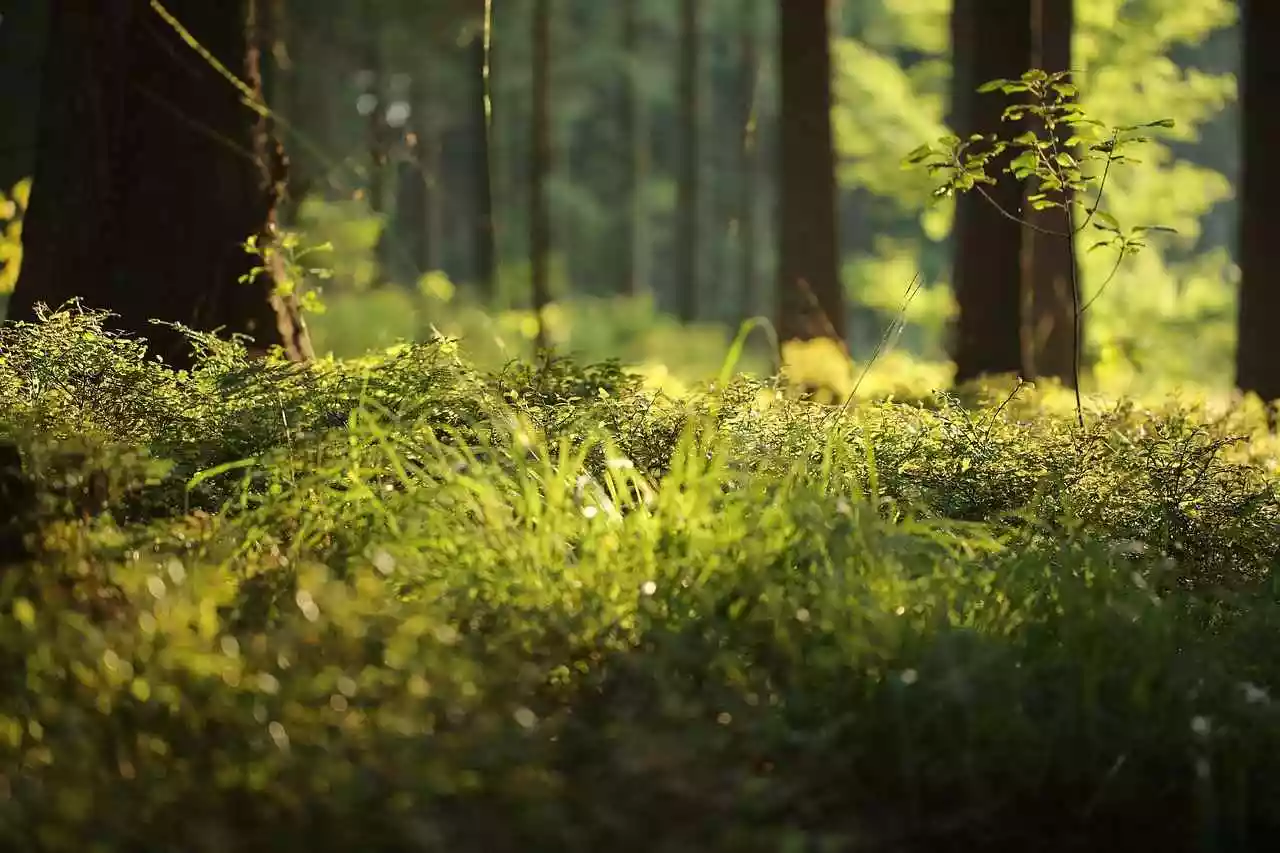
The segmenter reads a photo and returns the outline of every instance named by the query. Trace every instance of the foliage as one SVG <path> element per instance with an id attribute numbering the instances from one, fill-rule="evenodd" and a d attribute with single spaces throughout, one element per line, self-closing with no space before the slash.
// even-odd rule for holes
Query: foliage
<path id="1" fill-rule="evenodd" d="M 1083 435 L 1044 391 L 979 389 L 970 409 L 939 396 L 925 406 L 861 403 L 844 412 L 789 400 L 774 384 L 742 379 L 679 403 L 645 391 L 615 364 L 584 368 L 563 361 L 478 373 L 446 338 L 348 362 L 248 362 L 241 346 L 195 335 L 206 356 L 190 373 L 170 373 L 135 344 L 100 332 L 101 315 L 70 313 L 0 329 L 0 435 L 14 446 L 21 468 L 0 473 L 35 496 L 17 514 L 29 549 L 0 575 L 5 689 L 0 692 L 0 842 L 9 849 L 94 850 L 723 850 L 850 849 L 870 843 L 901 850 L 1173 848 L 1261 849 L 1277 827 L 1276 591 L 1277 447 L 1257 410 L 1122 404 L 1097 409 Z"/>
<path id="2" fill-rule="evenodd" d="M 416 292 L 392 286 L 361 295 L 335 294 L 326 297 L 327 313 L 308 321 L 317 351 L 334 353 L 337 357 L 354 357 L 404 341 L 424 341 L 439 333 L 462 341 L 471 360 L 489 370 L 531 353 L 537 327 L 533 312 L 527 309 L 489 310 L 439 272 L 422 277 Z M 687 382 L 705 381 L 717 373 L 728 351 L 729 337 L 723 327 L 710 324 L 686 327 L 657 311 L 651 299 L 645 297 L 604 299 L 581 296 L 551 304 L 543 313 L 550 341 L 557 350 L 594 362 L 614 357 L 664 383 L 663 376 Z M 753 350 L 742 367 L 749 371 L 771 373 L 772 359 Z"/>
<path id="3" fill-rule="evenodd" d="M 28 203 L 30 191 L 30 180 L 25 180 L 20 182 L 6 195 L 0 191 L 0 294 L 11 293 L 16 283 L 22 260 L 22 220 Z"/>
<path id="4" fill-rule="evenodd" d="M 951 198 L 962 192 L 977 191 L 1004 216 L 1073 245 L 1080 234 L 1092 230 L 1101 234 L 1088 250 L 1111 249 L 1115 259 L 1109 275 L 1100 283 L 1096 294 L 1085 299 L 1074 264 L 1071 271 L 1072 322 L 1078 326 L 1084 313 L 1105 290 L 1125 260 L 1146 248 L 1150 234 L 1173 229 L 1143 225 L 1125 227 L 1105 208 L 1109 178 L 1134 159 L 1124 152 L 1151 139 L 1141 133 L 1153 128 L 1173 128 L 1172 120 L 1163 119 L 1136 125 L 1111 128 L 1087 115 L 1078 104 L 1079 91 L 1070 81 L 1070 73 L 1029 70 L 1017 80 L 998 79 L 984 83 L 977 91 L 1026 96 L 1004 109 L 1001 120 L 1027 129 L 1006 139 L 997 134 L 973 134 L 965 139 L 955 136 L 943 137 L 938 146 L 923 145 L 907 156 L 907 164 L 923 165 L 935 179 L 941 174 L 941 182 L 934 191 L 935 198 Z M 987 193 L 986 187 L 997 184 L 1003 174 L 1029 189 L 1024 202 L 1033 211 L 1058 211 L 1059 215 L 1040 224 L 1027 218 L 1023 211 L 1003 208 Z M 1074 353 L 1073 386 L 1079 388 L 1081 358 L 1078 351 Z M 1000 175 L 988 172 L 1000 163 Z"/>
<path id="5" fill-rule="evenodd" d="M 326 201 L 319 197 L 307 197 L 300 205 L 296 222 L 291 230 L 302 236 L 304 244 L 314 247 L 316 268 L 324 269 L 333 289 L 358 293 L 369 290 L 379 274 L 376 251 L 383 228 L 382 218 L 370 211 L 366 202 L 361 199 Z"/>
<path id="6" fill-rule="evenodd" d="M 304 247 L 298 234 L 294 232 L 276 233 L 265 242 L 256 235 L 251 235 L 243 245 L 245 251 L 259 259 L 258 263 L 238 279 L 238 284 L 247 284 L 259 276 L 270 273 L 275 276 L 273 290 L 276 296 L 285 297 L 296 294 L 300 311 L 307 313 L 323 313 L 325 306 L 317 289 L 305 286 L 308 278 L 324 280 L 332 277 L 332 270 L 327 267 L 312 267 L 304 265 L 309 255 L 332 251 L 332 245 Z"/>
<path id="7" fill-rule="evenodd" d="M 1084 360 L 1097 387 L 1145 392 L 1169 383 L 1227 386 L 1233 341 L 1234 285 L 1237 275 L 1228 251 L 1187 258 L 1202 236 L 1202 222 L 1220 215 L 1231 194 L 1227 177 L 1200 164 L 1211 156 L 1198 136 L 1235 98 L 1235 82 L 1231 75 L 1205 72 L 1186 60 L 1204 40 L 1234 23 L 1237 5 L 1226 0 L 1153 0 L 1136 4 L 1121 0 L 1076 0 L 1073 63 L 1082 111 L 1110 127 L 1138 125 L 1157 114 L 1175 122 L 1166 139 L 1144 146 L 1141 168 L 1128 169 L 1108 182 L 1108 206 L 1118 220 L 1138 226 L 1160 223 L 1177 233 L 1151 235 L 1150 250 L 1118 271 L 1106 253 L 1087 253 L 1092 236 L 1080 237 L 1081 275 L 1086 301 L 1101 292 L 1087 318 Z M 860 7 L 837 54 L 835 123 L 846 185 L 870 192 L 882 223 L 888 209 L 904 211 L 878 230 L 918 249 L 926 290 L 945 285 L 945 262 L 943 241 L 950 231 L 951 205 L 928 206 L 928 187 L 910 173 L 893 176 L 891 161 L 923 139 L 939 138 L 940 133 L 909 133 L 909 128 L 942 127 L 948 86 L 947 19 L 950 4 L 942 0 L 888 0 Z M 1195 357 L 1187 357 L 1186 337 L 1189 327 L 1201 334 Z"/>

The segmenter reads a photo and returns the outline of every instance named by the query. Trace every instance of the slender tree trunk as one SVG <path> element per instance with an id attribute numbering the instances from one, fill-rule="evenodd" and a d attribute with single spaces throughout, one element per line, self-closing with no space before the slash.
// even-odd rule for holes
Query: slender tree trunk
<path id="1" fill-rule="evenodd" d="M 283 161 L 267 120 L 242 104 L 242 95 L 143 0 L 61 0 L 53 4 L 43 87 L 33 198 L 25 222 L 25 265 L 9 308 L 11 319 L 34 321 L 39 302 L 56 308 L 77 295 L 90 307 L 114 311 L 111 327 L 149 339 L 152 350 L 177 367 L 189 365 L 192 352 L 180 332 L 148 323 L 151 318 L 180 322 L 194 328 L 250 335 L 259 351 L 278 344 L 292 360 L 309 359 L 312 349 L 294 297 L 278 295 L 272 271 L 238 283 L 259 262 L 240 245 L 248 237 L 270 240 L 283 181 Z M 201 0 L 172 0 L 166 5 L 196 40 L 261 96 L 257 0 L 213 5 Z"/>
<path id="2" fill-rule="evenodd" d="M 734 323 L 738 321 L 737 295 L 740 229 L 739 202 L 744 120 L 744 104 L 749 96 L 742 88 L 741 68 L 735 62 L 741 40 L 726 32 L 710 32 L 706 40 L 707 63 L 713 72 L 704 93 L 707 119 L 702 148 L 711 156 L 703 158 L 705 192 L 707 197 L 702 233 L 711 239 L 703 239 L 701 300 L 704 307 L 703 318 L 717 323 Z"/>
<path id="3" fill-rule="evenodd" d="M 533 307 L 538 319 L 537 349 L 546 349 L 547 341 L 543 324 L 543 311 L 550 302 L 549 284 L 550 214 L 546 183 L 551 167 L 550 92 L 550 0 L 535 0 L 533 19 L 531 160 L 530 164 L 531 188 L 529 220 L 530 225 L 531 277 Z"/>
<path id="4" fill-rule="evenodd" d="M 678 292 L 678 310 L 680 319 L 686 322 L 696 321 L 699 316 L 700 187 L 699 183 L 701 103 L 699 98 L 700 34 L 701 0 L 680 0 L 679 73 L 678 91 L 681 140 L 677 208 L 676 257 L 676 285 Z"/>
<path id="5" fill-rule="evenodd" d="M 492 55 L 482 32 L 474 39 L 471 49 L 474 70 L 471 76 L 476 85 L 475 94 L 471 100 L 478 148 L 474 155 L 476 204 L 475 245 L 476 286 L 484 300 L 493 300 L 497 289 L 496 225 L 493 198 L 492 165 L 493 153 L 490 84 Z"/>
<path id="6" fill-rule="evenodd" d="M 440 167 L 441 145 L 433 101 L 435 89 L 434 68 L 427 59 L 423 64 L 419 79 L 413 82 L 411 107 L 417 128 L 413 151 L 414 163 L 422 193 L 417 206 L 421 222 L 414 252 L 414 261 L 420 273 L 432 272 L 441 269 L 439 254 L 441 241 L 440 224 Z"/>
<path id="7" fill-rule="evenodd" d="M 1256 394 L 1269 403 L 1280 399 L 1280 355 L 1275 338 L 1274 322 L 1280 315 L 1280 286 L 1275 275 L 1280 266 L 1280 228 L 1275 213 L 1276 198 L 1280 196 L 1280 164 L 1275 155 L 1276 140 L 1280 139 L 1280 91 L 1274 83 L 1280 76 L 1280 51 L 1276 50 L 1274 34 L 1280 30 L 1280 4 L 1263 0 L 1244 1 L 1242 19 L 1243 42 L 1241 103 L 1243 155 L 1240 182 L 1241 214 L 1240 251 L 1241 281 L 1238 308 L 1238 337 L 1236 359 L 1236 383 L 1241 391 Z"/>
<path id="8" fill-rule="evenodd" d="M 408 136 L 408 159 L 398 164 L 395 211 L 388 224 L 393 237 L 392 244 L 403 249 L 395 257 L 394 275 L 398 281 L 411 281 L 426 273 L 440 269 L 438 254 L 440 245 L 438 203 L 439 142 L 430 95 L 431 86 L 429 62 L 423 59 L 418 73 L 412 78 L 407 96 L 411 105 L 413 131 Z"/>
<path id="9" fill-rule="evenodd" d="M 647 136 L 644 132 L 644 98 L 639 86 L 641 78 L 638 9 L 638 0 L 621 0 L 623 61 L 625 70 L 621 86 L 620 139 L 619 151 L 625 161 L 622 167 L 625 208 L 619 216 L 623 223 L 617 243 L 621 253 L 619 261 L 621 293 L 636 297 L 647 290 L 647 281 L 642 276 L 642 246 L 647 210 L 643 195 L 648 171 L 648 153 Z"/>
<path id="10" fill-rule="evenodd" d="M 835 162 L 831 123 L 831 71 L 827 0 L 779 0 L 781 73 L 780 162 L 781 177 L 780 242 L 777 319 L 779 342 L 828 338 L 845 344 L 845 309 L 838 265 Z"/>
<path id="11" fill-rule="evenodd" d="M 1035 227 L 1024 231 L 1022 262 L 1023 292 L 1023 358 L 1028 378 L 1053 377 L 1070 386 L 1076 382 L 1077 347 L 1080 341 L 1077 296 L 1072 282 L 1078 274 L 1074 239 L 1045 233 L 1049 231 L 1064 234 L 1074 230 L 1069 214 L 1057 209 L 1036 211 L 1026 204 L 1025 219 Z M 1032 0 L 1032 56 L 1030 66 L 1052 73 L 1071 71 L 1071 45 L 1073 22 L 1073 0 Z M 1065 150 L 1071 128 L 1059 127 L 1056 143 Z M 1052 194 L 1052 199 L 1070 205 L 1071 193 Z M 1039 192 L 1039 180 L 1033 178 L 1028 181 L 1027 192 Z M 1047 130 L 1042 124 L 1035 129 L 1042 137 L 1047 136 Z"/>
<path id="12" fill-rule="evenodd" d="M 367 83 L 364 95 L 364 104 L 368 112 L 366 116 L 366 140 L 369 172 L 368 189 L 368 201 L 371 211 L 377 214 L 386 214 L 386 172 L 388 161 L 388 127 L 386 121 L 386 106 L 387 86 L 384 51 L 381 42 L 381 21 L 377 11 L 375 0 L 365 0 L 362 11 L 365 44 L 364 71 Z"/>
<path id="13" fill-rule="evenodd" d="M 384 50 L 381 33 L 381 20 L 376 0 L 364 0 L 358 10 L 363 43 L 362 74 L 366 83 L 361 98 L 361 109 L 365 110 L 365 134 L 367 177 L 366 184 L 368 209 L 380 218 L 382 230 L 373 251 L 373 270 L 370 286 L 377 288 L 387 285 L 389 273 L 395 268 L 394 234 L 387 204 L 387 190 L 389 155 L 389 127 L 386 120 L 388 85 Z"/>
<path id="14" fill-rule="evenodd" d="M 474 162 L 478 146 L 472 123 L 469 119 L 464 123 L 452 123 L 442 131 L 439 182 L 442 210 L 440 255 L 443 271 L 454 281 L 467 282 L 481 294 L 483 289 L 477 256 L 483 252 L 479 247 L 481 239 L 477 225 L 481 205 L 474 183 L 478 170 Z"/>
<path id="15" fill-rule="evenodd" d="M 313 0 L 283 0 L 289 32 L 285 44 L 291 63 L 287 108 L 283 113 L 300 135 L 310 142 L 306 145 L 297 145 L 292 149 L 288 193 L 288 206 L 295 209 L 311 192 L 325 198 L 348 198 L 357 189 L 353 177 L 345 170 L 335 171 L 322 153 L 342 149 L 340 129 L 345 122 L 345 110 L 349 107 L 331 94 L 342 89 L 345 77 L 356 69 L 350 67 L 350 57 L 344 52 L 336 57 L 333 47 L 343 23 L 331 15 L 318 10 Z M 340 106 L 344 115 L 338 116 Z"/>
<path id="16" fill-rule="evenodd" d="M 298 116 L 302 97 L 301 79 L 291 46 L 294 26 L 294 12 L 288 0 L 268 0 L 269 20 L 270 63 L 264 63 L 263 88 L 267 102 L 273 111 L 292 121 Z M 308 189 L 308 177 L 290 155 L 287 159 L 287 177 L 279 207 L 279 220 L 288 228 L 296 223 L 299 206 Z"/>
<path id="17" fill-rule="evenodd" d="M 742 94 L 739 157 L 737 232 L 740 280 L 735 309 L 740 323 L 752 316 L 757 309 L 754 299 L 758 290 L 759 260 L 756 242 L 758 238 L 758 174 L 759 170 L 758 103 L 760 64 L 758 41 L 760 37 L 763 0 L 744 0 L 745 6 L 739 46 L 739 71 Z"/>
<path id="18" fill-rule="evenodd" d="M 954 284 L 959 311 L 955 343 L 956 383 L 963 383 L 987 374 L 1023 373 L 1021 338 L 1021 263 L 1022 227 L 994 208 L 993 202 L 1014 218 L 1022 215 L 1023 187 L 1003 174 L 996 186 L 985 186 L 986 198 L 976 190 L 960 194 L 956 202 Z M 1012 128 L 1000 119 L 1008 100 L 1002 93 L 976 94 L 976 88 L 990 79 L 1019 77 L 1028 67 L 1031 33 L 1030 0 L 996 4 L 983 0 L 955 0 L 951 18 L 954 74 L 952 96 L 955 131 L 962 139 L 976 133 L 1008 135 Z M 991 165 L 989 174 L 998 175 L 1004 160 Z"/>
<path id="19" fill-rule="evenodd" d="M 760 234 L 754 252 L 757 256 L 756 290 L 750 296 L 754 314 L 773 316 L 778 301 L 779 257 L 781 245 L 781 179 L 779 165 L 781 156 L 780 129 L 778 97 L 766 98 L 765 93 L 778 91 L 780 87 L 779 73 L 773 50 L 761 51 L 759 58 L 759 74 L 760 86 L 757 92 L 757 115 L 755 123 L 754 175 L 752 179 L 756 191 L 755 213 Z M 762 3 L 762 17 L 781 8 L 770 3 Z M 776 15 L 769 23 L 776 26 Z M 770 31 L 765 25 L 761 35 Z"/>

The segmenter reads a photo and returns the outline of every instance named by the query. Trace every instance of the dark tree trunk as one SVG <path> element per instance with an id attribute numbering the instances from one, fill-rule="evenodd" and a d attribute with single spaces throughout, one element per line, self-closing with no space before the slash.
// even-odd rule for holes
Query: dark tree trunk
<path id="1" fill-rule="evenodd" d="M 496 226 L 493 203 L 491 119 L 490 78 L 492 57 L 484 34 L 475 37 L 471 46 L 473 65 L 472 79 L 476 85 L 471 100 L 471 113 L 474 118 L 476 147 L 474 154 L 476 209 L 474 226 L 475 236 L 474 244 L 476 275 L 475 285 L 483 299 L 490 300 L 496 293 Z"/>
<path id="2" fill-rule="evenodd" d="M 386 121 L 387 82 L 383 48 L 380 36 L 380 18 L 373 0 L 365 0 L 361 7 L 361 19 L 364 41 L 363 72 L 365 76 L 364 106 L 368 111 L 366 117 L 366 135 L 368 178 L 368 202 L 370 210 L 376 214 L 384 214 L 386 210 L 386 175 L 388 160 L 389 128 Z"/>
<path id="3" fill-rule="evenodd" d="M 621 87 L 621 102 L 618 150 L 625 161 L 622 165 L 624 206 L 619 216 L 621 225 L 616 243 L 619 249 L 618 268 L 623 295 L 636 296 L 646 291 L 648 283 L 642 275 L 641 244 L 645 231 L 646 205 L 643 196 L 648 170 L 648 143 L 644 119 L 644 98 L 639 86 L 641 72 L 638 9 L 639 0 L 622 0 L 622 44 L 624 71 Z"/>
<path id="4" fill-rule="evenodd" d="M 758 135 L 758 97 L 760 70 L 758 42 L 760 37 L 763 0 L 744 0 L 745 6 L 739 49 L 739 65 L 741 101 L 737 219 L 737 235 L 739 262 L 739 285 L 735 308 L 740 323 L 748 319 L 759 309 L 755 299 L 758 291 L 759 259 L 756 242 L 758 237 L 758 174 L 760 170 Z"/>
<path id="5" fill-rule="evenodd" d="M 362 72 L 365 82 L 361 106 L 368 111 L 365 117 L 365 140 L 367 163 L 367 201 L 370 211 L 382 219 L 382 232 L 374 250 L 374 265 L 371 286 L 380 287 L 388 284 L 388 271 L 393 266 L 396 253 L 388 215 L 387 192 L 391 129 L 386 120 L 388 101 L 388 80 L 380 27 L 382 22 L 375 0 L 364 0 L 359 9 L 362 39 Z"/>
<path id="6" fill-rule="evenodd" d="M 1275 144 L 1280 138 L 1280 89 L 1274 84 L 1280 74 L 1280 53 L 1276 50 L 1274 34 L 1280 30 L 1280 4 L 1266 0 L 1249 0 L 1243 3 L 1242 21 L 1243 41 L 1241 102 L 1243 157 L 1239 185 L 1241 213 L 1240 248 L 1241 282 L 1238 309 L 1238 336 L 1236 360 L 1236 383 L 1241 391 L 1255 393 L 1268 403 L 1280 400 L 1280 350 L 1276 345 L 1274 325 L 1280 314 L 1280 282 L 1276 281 L 1280 262 L 1280 230 L 1275 213 L 1276 198 L 1280 197 L 1280 161 L 1276 160 Z"/>
<path id="7" fill-rule="evenodd" d="M 41 71 L 49 6 L 48 0 L 16 0 L 0 4 L 0 103 L 4 105 L 0 121 L 0 194 L 7 194 L 20 180 L 30 177 L 35 152 L 36 120 L 39 102 Z"/>
<path id="8" fill-rule="evenodd" d="M 80 295 L 89 307 L 113 310 L 112 327 L 150 339 L 152 350 L 177 367 L 190 364 L 191 351 L 179 332 L 147 322 L 153 318 L 180 322 L 197 329 L 248 334 L 259 349 L 280 344 L 291 359 L 309 359 L 312 350 L 294 298 L 277 295 L 273 275 L 259 275 L 246 285 L 237 281 L 258 263 L 240 244 L 250 235 L 269 240 L 283 180 L 283 161 L 266 120 L 242 103 L 242 95 L 143 0 L 57 0 L 52 5 L 32 203 L 25 222 L 25 265 L 10 305 L 10 319 L 34 321 L 38 302 L 55 308 Z M 167 7 L 203 47 L 260 93 L 256 0 L 214 5 L 202 0 L 171 0 Z"/>
<path id="9" fill-rule="evenodd" d="M 478 168 L 475 164 L 477 142 L 470 121 L 449 125 L 442 130 L 439 181 L 442 216 L 441 224 L 442 240 L 440 251 L 442 269 L 453 281 L 469 283 L 483 297 L 481 274 L 476 257 L 482 253 L 478 226 L 481 206 L 474 186 Z"/>
<path id="10" fill-rule="evenodd" d="M 1064 211 L 1057 209 L 1034 211 L 1028 204 L 1024 218 L 1037 228 L 1025 230 L 1022 261 L 1024 282 L 1023 356 L 1028 378 L 1053 377 L 1068 385 L 1074 385 L 1081 318 L 1077 310 L 1077 294 L 1072 282 L 1078 274 L 1074 239 L 1058 236 L 1073 231 L 1072 221 Z M 1073 0 L 1032 0 L 1032 51 L 1031 66 L 1052 73 L 1070 71 L 1073 18 Z M 1062 148 L 1071 134 L 1070 127 L 1059 127 L 1056 137 Z M 1064 193 L 1053 193 L 1051 199 L 1070 205 L 1070 190 Z M 1038 192 L 1038 180 L 1033 178 L 1027 186 L 1030 193 Z M 1042 124 L 1035 131 L 1043 137 L 1048 135 Z"/>
<path id="11" fill-rule="evenodd" d="M 395 211 L 389 224 L 394 236 L 394 245 L 402 247 L 395 272 L 399 281 L 411 281 L 426 273 L 441 270 L 440 251 L 440 139 L 433 101 L 434 81 L 430 61 L 425 59 L 420 62 L 419 73 L 412 78 L 407 96 L 411 107 L 413 133 L 408 136 L 408 159 L 398 165 Z"/>
<path id="12" fill-rule="evenodd" d="M 956 202 L 954 284 L 959 311 L 955 343 L 956 383 L 963 383 L 988 374 L 1023 373 L 1021 342 L 1021 263 L 1022 227 L 1007 216 L 1022 216 L 1023 186 L 1002 174 L 996 186 L 985 186 L 986 197 L 976 190 L 960 194 Z M 976 87 L 993 78 L 1017 78 L 1028 68 L 1031 35 L 1030 0 L 996 4 L 985 0 L 955 0 L 951 19 L 954 71 L 952 96 L 955 131 L 962 139 L 975 133 L 1010 135 L 1010 124 L 1000 120 L 1008 99 L 1002 93 L 976 94 Z M 999 175 L 1004 160 L 990 165 L 989 174 Z"/>
<path id="13" fill-rule="evenodd" d="M 700 0 L 680 0 L 679 68 L 678 94 L 681 141 L 679 163 L 676 247 L 676 280 L 678 313 L 681 320 L 692 323 L 699 317 L 699 293 L 700 203 L 699 182 L 701 105 L 699 95 L 700 37 Z"/>
<path id="14" fill-rule="evenodd" d="M 845 343 L 844 301 L 838 267 L 835 162 L 830 114 L 831 98 L 831 74 L 827 0 L 779 0 L 781 84 L 780 149 L 780 244 L 777 317 L 779 342 L 828 338 Z"/>
<path id="15" fill-rule="evenodd" d="M 538 335 L 536 343 L 539 350 L 545 349 L 547 343 L 543 326 L 543 311 L 550 301 L 549 283 L 550 215 L 546 183 L 551 167 L 550 92 L 550 0 L 535 0 L 533 18 L 531 162 L 530 167 L 531 180 L 529 221 L 530 225 L 531 280 L 533 308 L 538 318 Z"/>
<path id="16" fill-rule="evenodd" d="M 348 198 L 357 189 L 347 169 L 335 170 L 323 153 L 342 149 L 338 108 L 349 109 L 330 94 L 342 88 L 346 76 L 354 70 L 346 53 L 335 54 L 334 46 L 343 23 L 318 9 L 313 0 L 278 0 L 284 8 L 283 17 L 287 31 L 283 42 L 291 66 L 283 83 L 282 101 L 278 110 L 292 126 L 289 142 L 307 141 L 290 148 L 290 167 L 282 217 L 288 223 L 307 196 L 313 193 L 323 198 Z"/>
<path id="17" fill-rule="evenodd" d="M 295 23 L 294 10 L 288 0 L 266 0 L 268 15 L 266 32 L 270 61 L 263 60 L 263 91 L 267 103 L 275 113 L 283 116 L 286 121 L 292 120 L 301 112 L 302 96 L 301 78 L 292 47 Z M 287 173 L 278 207 L 278 220 L 288 229 L 296 224 L 301 203 L 310 188 L 306 169 L 302 169 L 291 154 L 287 160 Z"/>
<path id="18" fill-rule="evenodd" d="M 435 83 L 432 67 L 424 60 L 419 79 L 413 80 L 411 91 L 411 107 L 416 129 L 412 151 L 413 161 L 409 168 L 413 173 L 404 180 L 411 181 L 412 197 L 408 202 L 405 212 L 414 222 L 410 245 L 414 264 L 419 274 L 440 270 L 440 167 L 441 151 L 440 136 L 433 103 Z"/>
<path id="19" fill-rule="evenodd" d="M 757 96 L 754 147 L 755 173 L 753 179 L 757 199 L 755 210 L 760 235 L 754 250 L 758 263 L 755 281 L 756 289 L 751 298 L 754 314 L 773 317 L 778 301 L 781 201 L 779 101 L 778 96 L 766 99 L 765 92 L 776 92 L 780 88 L 779 73 L 773 50 L 763 50 L 759 55 L 759 85 Z M 776 24 L 777 5 L 762 2 L 762 17 L 767 15 L 775 20 L 763 22 L 762 37 Z"/>

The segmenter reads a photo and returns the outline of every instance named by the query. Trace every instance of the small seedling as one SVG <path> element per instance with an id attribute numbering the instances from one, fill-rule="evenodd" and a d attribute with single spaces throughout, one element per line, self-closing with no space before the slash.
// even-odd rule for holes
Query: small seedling
<path id="1" fill-rule="evenodd" d="M 1109 249 L 1115 252 L 1115 264 L 1091 298 L 1083 300 L 1077 269 L 1071 265 L 1071 291 L 1073 303 L 1073 381 L 1078 424 L 1084 426 L 1080 389 L 1081 317 L 1112 281 L 1124 259 L 1144 250 L 1148 233 L 1174 230 L 1153 224 L 1124 228 L 1116 217 L 1102 208 L 1112 167 L 1141 163 L 1125 152 L 1150 140 L 1147 131 L 1174 127 L 1170 118 L 1141 124 L 1110 127 L 1088 116 L 1078 103 L 1079 90 L 1070 81 L 1070 72 L 1047 72 L 1033 68 L 1016 80 L 998 79 L 983 84 L 977 92 L 1025 96 L 1025 102 L 1012 104 L 1004 109 L 1001 120 L 1028 128 L 1006 140 L 995 134 L 975 134 L 963 139 L 953 134 L 915 149 L 906 158 L 907 165 L 922 166 L 942 181 L 932 195 L 937 201 L 975 190 L 1003 215 L 1028 229 L 1070 241 L 1090 227 L 1101 235 L 1087 250 Z M 1024 201 L 1033 211 L 1061 210 L 1060 228 L 1045 227 L 999 205 L 986 188 L 997 183 L 1000 173 L 1027 184 Z"/>
<path id="2" fill-rule="evenodd" d="M 328 243 L 310 247 L 302 246 L 299 234 L 285 230 L 264 243 L 257 235 L 250 236 L 243 245 L 246 252 L 259 258 L 261 262 L 237 279 L 243 284 L 251 282 L 260 275 L 269 274 L 274 278 L 274 295 L 283 298 L 296 294 L 299 310 L 305 313 L 322 314 L 326 309 L 318 290 L 313 287 L 303 289 L 301 285 L 308 277 L 320 280 L 326 280 L 332 277 L 332 269 L 320 266 L 313 267 L 305 264 L 307 256 L 317 252 L 332 251 L 332 245 Z"/>

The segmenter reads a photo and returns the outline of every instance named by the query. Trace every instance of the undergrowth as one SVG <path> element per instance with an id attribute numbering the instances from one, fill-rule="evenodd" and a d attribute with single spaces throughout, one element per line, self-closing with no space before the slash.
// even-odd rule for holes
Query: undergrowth
<path id="1" fill-rule="evenodd" d="M 146 357 L 141 345 L 102 333 L 97 314 L 61 313 L 40 324 L 0 327 L 0 656 L 0 844 L 6 849 L 137 851 L 447 851 L 1260 850 L 1280 822 L 1279 689 L 1275 456 L 1254 413 L 1184 405 L 1093 404 L 1084 432 L 1030 389 L 834 408 L 794 400 L 771 382 L 740 379 L 677 401 L 651 392 L 613 363 L 587 368 L 565 361 L 479 373 L 445 340 L 305 367 L 247 360 L 239 345 L 193 334 L 205 353 L 194 371 L 176 374 Z"/>

